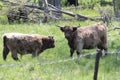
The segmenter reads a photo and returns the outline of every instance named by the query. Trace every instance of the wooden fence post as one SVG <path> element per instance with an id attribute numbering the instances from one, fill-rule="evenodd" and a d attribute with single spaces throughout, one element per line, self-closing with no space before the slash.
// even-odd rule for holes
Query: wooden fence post
<path id="1" fill-rule="evenodd" d="M 98 71 L 99 67 L 99 64 L 100 58 L 102 54 L 102 50 L 98 49 L 97 51 L 95 64 L 94 73 L 94 79 L 92 80 L 97 80 Z"/>

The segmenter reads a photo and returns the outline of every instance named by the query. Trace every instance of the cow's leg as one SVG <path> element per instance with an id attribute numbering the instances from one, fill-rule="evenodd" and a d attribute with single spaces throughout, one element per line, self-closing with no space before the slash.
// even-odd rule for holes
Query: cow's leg
<path id="1" fill-rule="evenodd" d="M 106 33 L 102 39 L 101 37 L 101 42 L 102 40 L 101 45 L 103 50 L 104 48 L 104 52 L 106 56 L 108 54 L 108 50 L 107 39 L 107 35 Z"/>
<path id="2" fill-rule="evenodd" d="M 107 44 L 104 44 L 103 47 L 105 55 L 108 55 L 108 48 Z"/>
<path id="3" fill-rule="evenodd" d="M 79 42 L 77 45 L 77 49 L 76 47 L 77 53 L 76 51 L 78 59 L 80 58 L 80 54 L 83 48 L 83 44 L 84 46 L 83 42 Z"/>
<path id="4" fill-rule="evenodd" d="M 78 60 L 80 57 L 80 53 L 82 53 L 78 51 L 76 52 L 77 54 Z"/>
<path id="5" fill-rule="evenodd" d="M 108 49 L 106 44 L 99 44 L 101 45 L 97 46 L 98 49 L 103 50 L 104 50 L 105 55 L 109 54 L 108 53 Z M 102 54 L 101 55 L 102 57 Z"/>
<path id="6" fill-rule="evenodd" d="M 104 50 L 104 54 L 107 55 L 108 53 L 108 47 L 106 42 L 102 42 L 98 48 L 102 50 Z"/>
<path id="7" fill-rule="evenodd" d="M 12 58 L 17 61 L 19 60 L 17 54 L 17 53 L 14 49 L 12 52 L 11 50 L 12 56 Z"/>
<path id="8" fill-rule="evenodd" d="M 34 51 L 32 54 L 32 58 L 36 57 L 36 53 Z"/>
<path id="9" fill-rule="evenodd" d="M 108 55 L 108 49 L 107 48 L 105 49 L 104 50 L 105 55 Z"/>
<path id="10" fill-rule="evenodd" d="M 6 60 L 8 54 L 10 50 L 9 50 L 7 46 L 4 46 L 3 53 L 3 59 Z"/>
<path id="11" fill-rule="evenodd" d="M 39 55 L 38 51 L 39 52 L 38 48 L 36 51 L 32 53 L 32 57 L 35 57 Z"/>
<path id="12" fill-rule="evenodd" d="M 97 46 L 96 51 L 101 50 L 102 52 L 103 48 L 100 44 L 98 45 Z M 103 54 L 99 55 L 102 57 Z"/>
<path id="13" fill-rule="evenodd" d="M 70 57 L 72 57 L 74 52 L 74 49 L 71 48 L 70 51 Z"/>

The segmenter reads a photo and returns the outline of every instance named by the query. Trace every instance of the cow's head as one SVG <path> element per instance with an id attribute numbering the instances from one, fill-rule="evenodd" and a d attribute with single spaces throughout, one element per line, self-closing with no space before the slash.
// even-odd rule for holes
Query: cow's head
<path id="1" fill-rule="evenodd" d="M 50 47 L 54 48 L 52 47 L 55 47 L 54 41 L 55 43 L 55 41 L 53 36 L 48 36 L 50 44 L 49 43 Z"/>
<path id="2" fill-rule="evenodd" d="M 43 45 L 45 49 L 48 48 L 54 48 L 55 46 L 54 42 L 56 41 L 54 40 L 53 36 L 47 36 L 49 37 L 45 38 L 42 39 Z"/>
<path id="3" fill-rule="evenodd" d="M 65 38 L 70 39 L 72 38 L 70 37 L 72 37 L 74 32 L 76 31 L 78 27 L 76 27 L 64 26 L 65 27 L 58 26 L 63 33 L 64 31 Z"/>

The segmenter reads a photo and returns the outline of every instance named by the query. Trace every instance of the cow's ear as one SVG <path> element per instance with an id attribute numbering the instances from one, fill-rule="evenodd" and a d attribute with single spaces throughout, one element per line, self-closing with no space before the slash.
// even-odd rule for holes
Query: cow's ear
<path id="1" fill-rule="evenodd" d="M 57 25 L 57 28 L 58 26 L 63 33 L 64 31 L 64 27 Z"/>
<path id="2" fill-rule="evenodd" d="M 73 27 L 73 32 L 77 30 L 78 27 Z"/>
<path id="3" fill-rule="evenodd" d="M 64 27 L 60 27 L 61 31 L 64 32 Z"/>
<path id="4" fill-rule="evenodd" d="M 53 39 L 53 36 L 47 36 L 51 39 Z"/>
<path id="5" fill-rule="evenodd" d="M 54 40 L 54 37 L 52 36 L 48 36 L 50 40 Z"/>

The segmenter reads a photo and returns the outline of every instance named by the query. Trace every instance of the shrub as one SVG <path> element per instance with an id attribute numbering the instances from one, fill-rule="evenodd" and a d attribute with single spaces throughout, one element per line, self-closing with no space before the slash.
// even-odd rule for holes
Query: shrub
<path id="1" fill-rule="evenodd" d="M 89 0 L 85 1 L 81 0 L 79 3 L 83 8 L 94 9 L 95 6 L 98 2 L 98 0 Z"/>
<path id="2" fill-rule="evenodd" d="M 1 1 L 0 4 L 0 10 L 2 10 L 3 5 Z"/>

